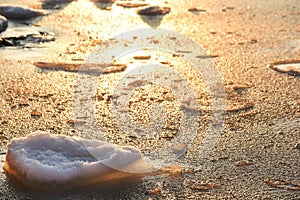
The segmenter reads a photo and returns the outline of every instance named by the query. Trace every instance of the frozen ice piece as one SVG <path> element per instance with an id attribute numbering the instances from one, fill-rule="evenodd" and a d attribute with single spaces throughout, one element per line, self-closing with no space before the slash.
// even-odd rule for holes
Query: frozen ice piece
<path id="1" fill-rule="evenodd" d="M 114 145 L 103 141 L 82 139 L 82 138 L 51 134 L 46 132 L 37 131 L 25 137 L 13 139 L 9 144 L 5 162 L 4 169 L 8 175 L 12 175 L 26 186 L 32 189 L 69 188 L 126 178 L 133 178 L 140 177 L 144 168 L 148 168 L 144 161 L 141 152 L 131 147 L 123 147 Z"/>

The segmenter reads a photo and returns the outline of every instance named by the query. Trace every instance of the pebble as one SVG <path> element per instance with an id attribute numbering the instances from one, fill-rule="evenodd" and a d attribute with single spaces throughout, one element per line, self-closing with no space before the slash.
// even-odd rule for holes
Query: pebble
<path id="1" fill-rule="evenodd" d="M 0 32 L 2 32 L 6 30 L 8 26 L 8 22 L 6 18 L 5 17 L 0 15 Z"/>
<path id="2" fill-rule="evenodd" d="M 45 15 L 46 14 L 42 12 L 34 9 L 26 8 L 28 7 L 10 5 L 0 5 L 0 14 L 9 19 L 28 19 L 36 17 Z"/>
<path id="3" fill-rule="evenodd" d="M 206 12 L 206 10 L 205 9 L 193 8 L 189 8 L 188 11 L 193 12 Z"/>
<path id="4" fill-rule="evenodd" d="M 32 110 L 31 116 L 33 117 L 37 117 L 38 118 L 42 116 L 42 113 L 36 110 L 34 110 L 33 112 Z"/>
<path id="5" fill-rule="evenodd" d="M 294 191 L 300 191 L 300 184 L 296 183 L 295 184 L 292 182 L 284 180 L 276 180 L 268 178 L 264 181 L 267 185 L 268 185 L 275 188 L 287 190 Z"/>
<path id="6" fill-rule="evenodd" d="M 300 150 L 300 140 L 295 146 L 295 148 Z"/>
<path id="7" fill-rule="evenodd" d="M 171 9 L 168 7 L 152 6 L 142 9 L 138 10 L 138 12 L 137 13 L 141 15 L 164 15 L 170 12 Z"/>

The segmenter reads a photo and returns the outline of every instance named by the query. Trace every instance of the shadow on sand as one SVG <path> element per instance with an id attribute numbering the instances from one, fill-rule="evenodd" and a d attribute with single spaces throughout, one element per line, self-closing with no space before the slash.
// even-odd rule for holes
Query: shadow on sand
<path id="1" fill-rule="evenodd" d="M 42 191 L 32 190 L 28 188 L 21 183 L 14 177 L 10 175 L 6 174 L 6 182 L 5 180 L 6 190 L 7 194 L 9 194 L 15 199 L 140 199 L 139 195 L 144 194 L 146 190 L 143 185 L 141 179 L 123 179 L 116 182 L 107 182 L 99 184 L 85 186 L 73 189 L 61 190 L 56 190 Z"/>

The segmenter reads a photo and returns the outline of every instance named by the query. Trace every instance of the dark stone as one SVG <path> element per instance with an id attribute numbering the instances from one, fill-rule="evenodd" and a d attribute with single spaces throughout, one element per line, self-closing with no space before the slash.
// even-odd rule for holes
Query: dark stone
<path id="1" fill-rule="evenodd" d="M 0 15 L 2 15 L 9 19 L 22 19 L 24 20 L 36 17 L 45 15 L 43 12 L 36 10 L 20 6 L 8 5 L 0 5 Z"/>
<path id="2" fill-rule="evenodd" d="M 6 30 L 8 26 L 8 22 L 6 18 L 5 17 L 0 15 L 0 32 L 2 32 Z"/>

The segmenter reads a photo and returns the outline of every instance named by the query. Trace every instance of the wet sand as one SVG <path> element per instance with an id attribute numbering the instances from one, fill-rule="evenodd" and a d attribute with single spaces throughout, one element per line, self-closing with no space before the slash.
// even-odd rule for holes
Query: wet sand
<path id="1" fill-rule="evenodd" d="M 40 56 L 26 58 L 26 53 L 19 58 L 20 49 L 14 52 L 7 49 L 0 49 L 0 81 L 1 101 L 0 124 L 1 152 L 6 152 L 6 145 L 14 137 L 20 137 L 37 130 L 42 130 L 57 134 L 78 135 L 74 122 L 72 103 L 77 76 L 74 72 L 43 70 L 34 66 L 34 62 L 84 63 L 88 53 L 92 53 L 97 45 L 102 45 L 105 40 L 122 31 L 137 28 L 157 27 L 176 31 L 189 37 L 200 43 L 212 58 L 223 79 L 226 95 L 227 109 L 224 126 L 215 146 L 206 159 L 199 158 L 197 153 L 210 118 L 208 113 L 202 112 L 200 128 L 196 138 L 188 149 L 188 153 L 178 163 L 184 170 L 182 175 L 175 177 L 148 177 L 134 184 L 123 184 L 122 189 L 114 189 L 106 191 L 94 189 L 67 192 L 62 194 L 37 194 L 21 190 L 10 183 L 4 173 L 0 173 L 0 196 L 4 199 L 40 198 L 57 199 L 219 199 L 300 199 L 300 179 L 300 151 L 296 146 L 300 141 L 300 106 L 299 77 L 277 72 L 267 67 L 269 63 L 278 60 L 300 60 L 300 6 L 296 0 L 280 1 L 196 1 L 156 1 L 163 5 L 171 7 L 171 12 L 160 18 L 140 17 L 136 12 L 137 8 L 126 9 L 115 5 L 110 9 L 102 9 L 91 3 L 80 1 L 63 5 L 54 11 L 50 10 L 50 14 L 34 22 L 36 25 L 48 28 L 56 34 L 56 41 Z M 101 77 L 101 92 L 98 96 L 97 106 L 100 126 L 104 129 L 108 138 L 119 145 L 130 144 L 145 148 L 152 145 L 124 137 L 112 118 L 109 107 L 111 100 L 111 90 L 122 73 L 109 73 Z M 190 7 L 206 10 L 197 13 L 189 12 Z M 134 116 L 143 123 L 145 112 Z M 200 94 L 202 89 L 199 85 L 195 84 L 196 92 Z M 176 66 L 176 57 L 167 59 Z M 178 114 L 175 108 L 173 118 L 174 123 Z M 167 129 L 166 135 L 173 134 L 171 129 Z M 188 76 L 194 81 L 192 71 Z M 5 155 L 1 155 L 2 164 Z M 179 65 L 187 65 L 178 61 Z"/>

